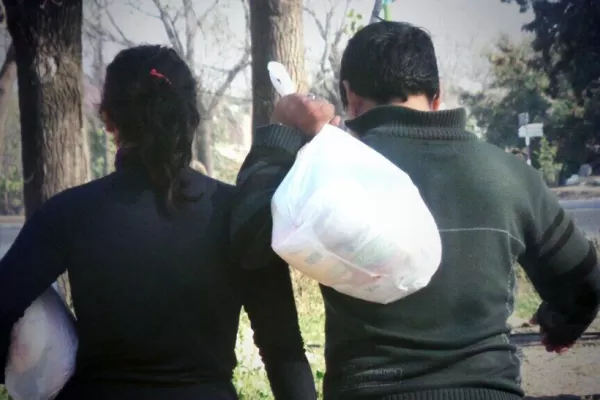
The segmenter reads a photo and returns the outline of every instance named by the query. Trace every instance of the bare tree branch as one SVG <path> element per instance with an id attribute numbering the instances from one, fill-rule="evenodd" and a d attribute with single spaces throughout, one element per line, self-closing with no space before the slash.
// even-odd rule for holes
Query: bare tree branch
<path id="1" fill-rule="evenodd" d="M 248 1 L 244 0 L 241 0 L 242 4 L 244 8 L 244 13 L 245 25 L 246 29 L 245 30 L 247 34 L 245 36 L 245 48 L 250 50 L 251 46 L 251 35 L 249 34 L 250 30 L 250 12 L 249 5 Z"/>
<path id="2" fill-rule="evenodd" d="M 160 15 L 160 19 L 162 22 L 169 41 L 174 49 L 181 55 L 185 55 L 184 47 L 175 29 L 175 27 L 172 23 L 173 21 L 165 7 L 160 0 L 153 0 L 153 1 Z"/>
<path id="3" fill-rule="evenodd" d="M 97 11 L 92 18 L 85 18 L 82 30 L 84 35 L 88 38 L 93 41 L 101 37 L 103 40 L 112 42 L 119 45 L 127 47 L 135 45 L 135 43 L 129 39 L 121 29 L 111 13 L 108 5 L 105 0 L 93 0 L 92 4 Z M 105 13 L 111 25 L 117 33 L 114 33 L 109 30 L 102 27 L 98 20 L 100 18 L 98 13 Z"/>
<path id="4" fill-rule="evenodd" d="M 379 17 L 383 8 L 383 1 L 381 0 L 375 0 L 375 1 L 370 18 L 369 24 L 370 23 L 375 23 L 379 21 L 380 21 L 380 17 Z"/>
<path id="5" fill-rule="evenodd" d="M 104 8 L 97 0 L 96 2 L 100 8 L 101 6 L 112 26 L 116 31 L 123 42 L 127 44 L 129 46 L 133 45 L 133 43 L 125 34 L 122 30 L 119 25 L 114 18 L 108 7 L 104 5 Z"/>
<path id="6" fill-rule="evenodd" d="M 183 49 L 183 44 L 181 41 L 177 32 L 177 23 L 182 14 L 183 10 L 183 8 L 180 8 L 175 11 L 173 15 L 167 12 L 166 15 L 171 26 L 176 36 L 180 41 L 182 47 Z"/>
<path id="7" fill-rule="evenodd" d="M 337 48 L 340 44 L 342 39 L 345 32 L 345 25 L 346 27 L 345 19 L 348 14 L 350 6 L 350 4 L 352 0 L 346 0 L 343 14 L 344 16 L 341 21 L 339 26 L 335 34 L 334 39 L 332 43 L 332 47 Z"/>
<path id="8" fill-rule="evenodd" d="M 325 35 L 324 39 L 325 43 L 324 49 L 321 60 L 321 70 L 324 71 L 326 70 L 326 63 L 328 59 L 330 51 L 329 50 L 333 47 L 333 43 L 330 47 L 328 40 L 331 28 L 331 22 L 333 15 L 333 8 L 326 13 L 325 20 Z"/>
<path id="9" fill-rule="evenodd" d="M 130 7 L 143 14 L 149 17 L 157 19 L 161 19 L 159 14 L 155 14 L 146 10 L 145 10 L 140 7 L 139 0 L 128 0 L 126 4 Z"/>
<path id="10" fill-rule="evenodd" d="M 324 42 L 324 49 L 320 61 L 320 68 L 321 72 L 326 71 L 327 67 L 327 63 L 329 52 L 330 47 L 329 42 L 329 35 L 331 28 L 331 20 L 333 16 L 333 8 L 329 9 L 325 14 L 325 22 L 323 23 L 312 8 L 304 5 L 303 9 L 314 21 L 316 25 L 320 35 Z"/>
<path id="11" fill-rule="evenodd" d="M 198 16 L 196 24 L 199 27 L 203 34 L 205 34 L 203 28 L 205 25 L 207 18 L 217 6 L 220 0 L 214 0 L 211 6 L 209 6 L 205 12 L 199 17 Z"/>
<path id="12" fill-rule="evenodd" d="M 319 70 L 316 76 L 317 80 L 314 84 L 315 89 L 322 95 L 335 105 L 339 113 L 343 108 L 340 100 L 337 85 L 333 83 L 339 81 L 339 71 L 341 60 L 341 45 L 346 32 L 346 19 L 353 0 L 335 0 L 328 3 L 326 12 L 318 12 L 309 5 L 304 7 L 304 11 L 315 22 L 318 31 L 325 44 L 319 62 Z M 334 18 L 341 6 L 343 10 L 342 18 L 339 25 L 334 24 Z"/>
<path id="13" fill-rule="evenodd" d="M 237 63 L 228 72 L 224 80 L 215 92 L 212 97 L 207 108 L 209 116 L 217 108 L 225 93 L 229 88 L 239 73 L 248 67 L 251 63 L 251 50 L 250 35 L 246 35 L 245 45 L 244 53 Z M 244 0 L 241 1 L 244 6 L 246 29 L 248 32 L 250 28 L 250 15 L 249 8 Z"/>
<path id="14" fill-rule="evenodd" d="M 250 49 L 247 49 L 243 56 L 241 58 L 228 73 L 225 79 L 214 93 L 211 99 L 207 108 L 207 111 L 209 115 L 214 112 L 216 108 L 219 104 L 223 97 L 223 96 L 228 89 L 239 73 L 249 66 L 251 61 L 250 58 Z"/>
<path id="15" fill-rule="evenodd" d="M 182 7 L 178 9 L 177 9 L 174 14 L 170 19 L 172 26 L 176 26 L 177 23 L 181 17 L 184 11 L 184 8 Z"/>
<path id="16" fill-rule="evenodd" d="M 123 38 L 105 30 L 101 30 L 92 22 L 86 19 L 83 27 L 83 34 L 91 38 L 101 37 L 106 40 L 125 47 L 129 47 L 135 45 L 135 43 L 126 38 Z"/>
<path id="17" fill-rule="evenodd" d="M 192 4 L 192 0 L 182 0 L 183 7 L 183 11 L 185 16 L 185 25 L 186 47 L 186 57 L 191 68 L 194 66 L 196 57 L 195 56 L 195 43 L 197 35 L 198 27 L 195 11 Z"/>
<path id="18" fill-rule="evenodd" d="M 320 19 L 312 8 L 305 6 L 303 6 L 303 10 L 310 16 L 312 17 L 316 25 L 320 35 L 324 41 L 325 40 L 327 43 L 327 36 L 328 32 L 325 27 L 322 23 Z M 325 14 L 327 16 L 331 13 L 329 12 Z"/>
<path id="19" fill-rule="evenodd" d="M 332 88 L 330 83 L 329 82 L 331 81 L 325 81 L 323 85 L 324 90 L 327 94 L 327 98 L 330 99 L 336 99 L 336 102 L 339 97 L 339 93 L 337 88 Z"/>
<path id="20" fill-rule="evenodd" d="M 340 45 L 344 36 L 346 23 L 345 22 L 352 0 L 344 0 L 344 7 L 343 16 L 339 26 L 334 31 L 333 24 L 333 19 L 334 15 L 343 0 L 332 3 L 322 19 L 318 16 L 315 10 L 309 7 L 304 7 L 304 11 L 315 21 L 318 30 L 325 43 L 324 51 L 321 57 L 320 65 L 322 71 L 327 71 L 327 60 L 329 63 L 329 67 L 335 72 L 339 66 L 340 54 Z"/>

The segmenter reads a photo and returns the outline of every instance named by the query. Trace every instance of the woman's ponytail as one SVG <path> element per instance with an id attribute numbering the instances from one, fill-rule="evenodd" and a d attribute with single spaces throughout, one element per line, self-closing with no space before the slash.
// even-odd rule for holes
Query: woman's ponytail
<path id="1" fill-rule="evenodd" d="M 101 106 L 101 111 L 117 129 L 120 143 L 129 146 L 136 147 L 155 187 L 164 197 L 166 209 L 170 212 L 180 211 L 184 203 L 195 199 L 186 195 L 186 182 L 182 172 L 191 164 L 193 139 L 200 119 L 197 108 L 196 82 L 188 66 L 174 50 L 163 46 L 144 45 L 121 51 L 108 67 Z"/>
<path id="2" fill-rule="evenodd" d="M 197 110 L 190 108 L 185 99 L 175 91 L 170 80 L 153 68 L 148 75 L 148 82 L 145 86 L 146 90 L 140 91 L 141 114 L 139 116 L 139 126 L 142 131 L 140 147 L 141 158 L 152 180 L 158 188 L 164 192 L 167 209 L 171 212 L 179 210 L 184 203 L 190 200 L 185 194 L 185 183 L 182 176 L 181 171 L 190 165 L 192 156 L 193 135 L 189 135 L 190 130 L 194 129 L 193 125 L 197 125 Z"/>

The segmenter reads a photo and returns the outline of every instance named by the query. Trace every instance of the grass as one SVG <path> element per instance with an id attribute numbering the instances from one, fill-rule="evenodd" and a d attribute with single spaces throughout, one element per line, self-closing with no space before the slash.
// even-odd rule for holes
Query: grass
<path id="1" fill-rule="evenodd" d="M 323 351 L 324 337 L 324 309 L 318 285 L 313 281 L 292 270 L 295 295 L 299 316 L 299 320 L 307 350 L 307 356 L 311 364 L 318 390 L 320 391 L 325 370 Z M 252 341 L 252 333 L 247 315 L 242 313 L 236 348 L 239 363 L 234 375 L 234 382 L 241 399 L 246 400 L 272 399 L 270 387 L 258 352 Z M 533 315 L 540 303 L 540 298 L 520 267 L 516 276 L 518 277 L 515 313 L 519 318 L 528 319 Z M 0 400 L 6 400 L 9 398 L 0 386 Z M 322 398 L 321 392 L 318 398 Z"/>
<path id="2" fill-rule="evenodd" d="M 325 369 L 323 352 L 324 338 L 324 309 L 318 285 L 313 281 L 292 270 L 293 281 L 300 326 L 302 331 L 308 358 L 319 390 L 322 386 L 322 381 Z M 236 351 L 238 358 L 238 367 L 235 372 L 234 382 L 241 399 L 247 400 L 262 399 L 272 399 L 270 388 L 258 351 L 252 341 L 252 333 L 247 315 L 243 313 L 241 320 Z"/>
<path id="3" fill-rule="evenodd" d="M 541 302 L 540 298 L 533 286 L 531 282 L 526 275 L 523 269 L 519 267 L 516 272 L 517 278 L 517 289 L 515 306 L 514 311 L 514 315 L 524 319 L 529 320 L 537 310 Z"/>

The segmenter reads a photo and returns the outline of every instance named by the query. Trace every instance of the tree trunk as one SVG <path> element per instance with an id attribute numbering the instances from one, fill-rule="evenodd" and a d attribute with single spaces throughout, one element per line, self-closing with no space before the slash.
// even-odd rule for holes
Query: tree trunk
<path id="1" fill-rule="evenodd" d="M 260 126 L 268 124 L 276 98 L 276 93 L 271 83 L 267 68 L 268 61 L 277 61 L 281 63 L 288 69 L 300 92 L 304 92 L 306 88 L 306 74 L 304 64 L 305 51 L 304 46 L 302 0 L 249 0 L 250 10 L 250 24 L 252 44 L 252 52 L 253 130 Z"/>
<path id="2" fill-rule="evenodd" d="M 82 0 L 27 0 L 4 0 L 7 18 L 7 27 L 12 37 L 18 69 L 19 101 L 21 124 L 22 154 L 26 216 L 30 217 L 48 198 L 70 187 L 87 182 L 89 175 L 89 151 L 83 125 L 82 84 Z M 68 293 L 65 277 L 60 282 L 63 290 Z"/>
<path id="3" fill-rule="evenodd" d="M 19 0 L 5 0 L 8 29 L 12 36 L 18 70 L 19 100 L 21 119 L 22 156 L 24 183 L 24 198 L 27 217 L 36 211 L 49 197 L 70 187 L 87 181 L 88 177 L 86 142 L 82 126 L 83 121 L 82 104 L 82 46 L 81 37 L 82 15 L 82 0 L 59 1 L 51 0 L 30 0 L 26 3 Z"/>
<path id="4" fill-rule="evenodd" d="M 4 145 L 6 133 L 6 125 L 13 93 L 14 84 L 17 78 L 17 68 L 15 60 L 15 54 L 13 45 L 11 44 L 7 51 L 5 60 L 0 72 L 0 151 L 4 151 L 5 147 Z M 0 158 L 0 175 L 2 172 L 3 163 Z M 2 157 L 4 153 L 0 153 L 0 157 Z"/>

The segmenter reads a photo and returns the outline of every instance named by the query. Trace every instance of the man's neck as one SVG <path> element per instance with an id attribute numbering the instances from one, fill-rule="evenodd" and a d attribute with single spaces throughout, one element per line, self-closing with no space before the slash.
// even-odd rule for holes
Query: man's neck
<path id="1" fill-rule="evenodd" d="M 465 130 L 466 118 L 466 111 L 461 108 L 436 112 L 419 110 L 396 104 L 388 104 L 375 107 L 353 119 L 345 121 L 347 127 L 359 137 L 375 130 L 394 136 L 425 140 L 471 140 L 477 137 Z"/>
<path id="2" fill-rule="evenodd" d="M 393 99 L 384 105 L 393 106 L 400 106 L 418 111 L 422 111 L 426 112 L 435 111 L 434 103 L 428 100 L 426 96 L 420 95 L 418 96 L 411 96 L 405 101 L 398 99 Z M 356 114 L 357 116 L 365 113 L 376 107 L 383 105 L 384 104 L 378 104 L 369 100 L 363 104 L 363 107 Z"/>
<path id="3" fill-rule="evenodd" d="M 389 105 L 397 106 L 401 106 L 419 111 L 435 111 L 432 106 L 432 103 L 424 96 L 411 96 L 405 102 L 399 101 L 390 101 Z"/>

